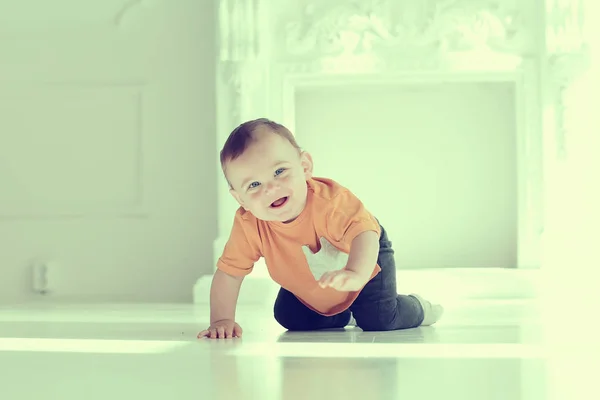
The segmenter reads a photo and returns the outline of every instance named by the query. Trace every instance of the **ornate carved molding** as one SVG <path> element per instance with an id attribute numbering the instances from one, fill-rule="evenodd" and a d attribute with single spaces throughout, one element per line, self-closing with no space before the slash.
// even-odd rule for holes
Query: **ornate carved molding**
<path id="1" fill-rule="evenodd" d="M 263 77 L 264 71 L 261 71 L 262 62 L 252 59 L 244 61 L 225 61 L 220 63 L 221 72 L 223 81 L 228 92 L 229 103 L 229 118 L 232 126 L 241 123 L 246 118 L 245 114 L 248 110 L 246 102 L 254 91 L 257 90 L 264 81 Z"/>
<path id="2" fill-rule="evenodd" d="M 557 155 L 558 159 L 564 159 L 567 154 L 568 122 L 568 91 L 573 82 L 586 71 L 589 66 L 590 55 L 584 34 L 584 5 L 582 0 L 548 0 L 546 11 L 546 42 L 549 91 L 553 99 L 556 119 L 556 133 Z"/>
<path id="3" fill-rule="evenodd" d="M 219 60 L 223 62 L 237 62 L 252 59 L 258 57 L 260 52 L 259 37 L 260 25 L 259 27 L 260 0 L 220 0 L 219 5 Z"/>
<path id="4" fill-rule="evenodd" d="M 525 57 L 535 52 L 535 21 L 527 18 L 528 10 L 523 7 L 531 2 L 481 0 L 477 2 L 461 0 L 435 0 L 425 1 L 403 0 L 347 0 L 342 3 L 338 1 L 334 5 L 310 4 L 304 9 L 302 18 L 285 23 L 285 34 L 279 44 L 287 57 L 319 58 L 324 57 L 375 54 L 383 58 L 394 56 L 404 58 L 430 54 L 455 52 L 482 51 L 517 54 Z"/>
<path id="5" fill-rule="evenodd" d="M 549 72 L 550 79 L 548 83 L 550 92 L 554 101 L 556 132 L 557 158 L 564 159 L 567 155 L 568 124 L 569 102 L 569 98 L 568 93 L 571 86 L 574 82 L 582 73 L 586 71 L 589 65 L 589 54 L 586 50 L 581 52 L 573 54 L 555 54 L 550 56 L 548 60 Z"/>
<path id="6" fill-rule="evenodd" d="M 546 47 L 548 54 L 566 54 L 578 52 L 585 46 L 584 31 L 584 0 L 546 0 Z"/>
<path id="7" fill-rule="evenodd" d="M 263 79 L 261 79 L 260 62 L 265 62 L 264 58 L 263 45 L 260 41 L 260 26 L 261 0 L 220 0 L 219 5 L 219 64 L 221 79 L 226 88 L 229 113 L 229 125 L 235 125 L 241 123 L 244 117 L 245 105 L 245 99 Z"/>

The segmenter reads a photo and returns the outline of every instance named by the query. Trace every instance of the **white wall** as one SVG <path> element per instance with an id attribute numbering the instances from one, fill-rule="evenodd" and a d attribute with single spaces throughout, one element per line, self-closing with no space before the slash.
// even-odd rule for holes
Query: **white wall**
<path id="1" fill-rule="evenodd" d="M 377 217 L 388 232 L 396 250 L 396 261 L 399 268 L 478 267 L 515 267 L 517 260 L 516 145 L 514 87 L 503 83 L 456 83 L 427 86 L 399 86 L 304 89 L 296 95 L 296 134 L 301 145 L 314 156 L 315 175 L 330 177 L 349 187 Z"/>
<path id="2" fill-rule="evenodd" d="M 215 2 L 210 0 L 140 1 L 112 0 L 82 4 L 73 0 L 57 0 L 45 3 L 36 2 L 35 10 L 24 2 L 2 2 L 0 6 L 0 250 L 0 304 L 35 299 L 31 286 L 30 262 L 36 259 L 56 262 L 49 275 L 52 298 L 127 301 L 190 301 L 193 284 L 201 274 L 213 272 L 212 244 L 216 235 L 215 28 Z"/>

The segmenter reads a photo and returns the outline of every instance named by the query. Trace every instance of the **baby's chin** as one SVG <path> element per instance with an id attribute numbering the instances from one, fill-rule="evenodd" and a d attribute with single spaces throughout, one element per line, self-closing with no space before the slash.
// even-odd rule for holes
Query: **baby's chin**
<path id="1" fill-rule="evenodd" d="M 288 215 L 280 217 L 271 215 L 268 219 L 271 221 L 278 222 L 286 224 L 286 223 L 290 223 L 297 219 L 300 215 L 302 211 L 301 209 L 301 211 L 293 214 L 293 216 Z"/>

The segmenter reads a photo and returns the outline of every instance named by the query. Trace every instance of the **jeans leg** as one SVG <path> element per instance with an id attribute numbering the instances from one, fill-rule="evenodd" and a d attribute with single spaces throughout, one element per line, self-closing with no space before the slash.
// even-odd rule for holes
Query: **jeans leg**
<path id="1" fill-rule="evenodd" d="M 381 227 L 380 247 L 378 259 L 378 264 L 382 271 L 365 286 L 350 308 L 359 327 L 364 331 L 384 331 L 404 329 L 418 327 L 423 321 L 424 316 L 422 307 L 417 299 L 412 296 L 397 294 L 396 277 L 396 268 L 392 244 L 388 239 L 386 231 Z"/>
<path id="2" fill-rule="evenodd" d="M 274 308 L 274 316 L 276 321 L 285 328 L 291 331 L 307 331 L 323 329 L 344 328 L 350 320 L 351 312 L 347 310 L 339 314 L 332 316 L 324 316 L 315 312 L 307 307 L 294 295 L 283 288 L 281 288 L 275 301 Z"/>

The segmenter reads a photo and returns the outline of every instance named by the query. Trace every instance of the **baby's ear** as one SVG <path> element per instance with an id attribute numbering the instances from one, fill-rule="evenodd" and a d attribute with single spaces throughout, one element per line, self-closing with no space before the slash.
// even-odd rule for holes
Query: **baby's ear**
<path id="1" fill-rule="evenodd" d="M 306 180 L 312 178 L 314 165 L 312 157 L 309 152 L 302 152 L 301 155 L 301 163 Z"/>

